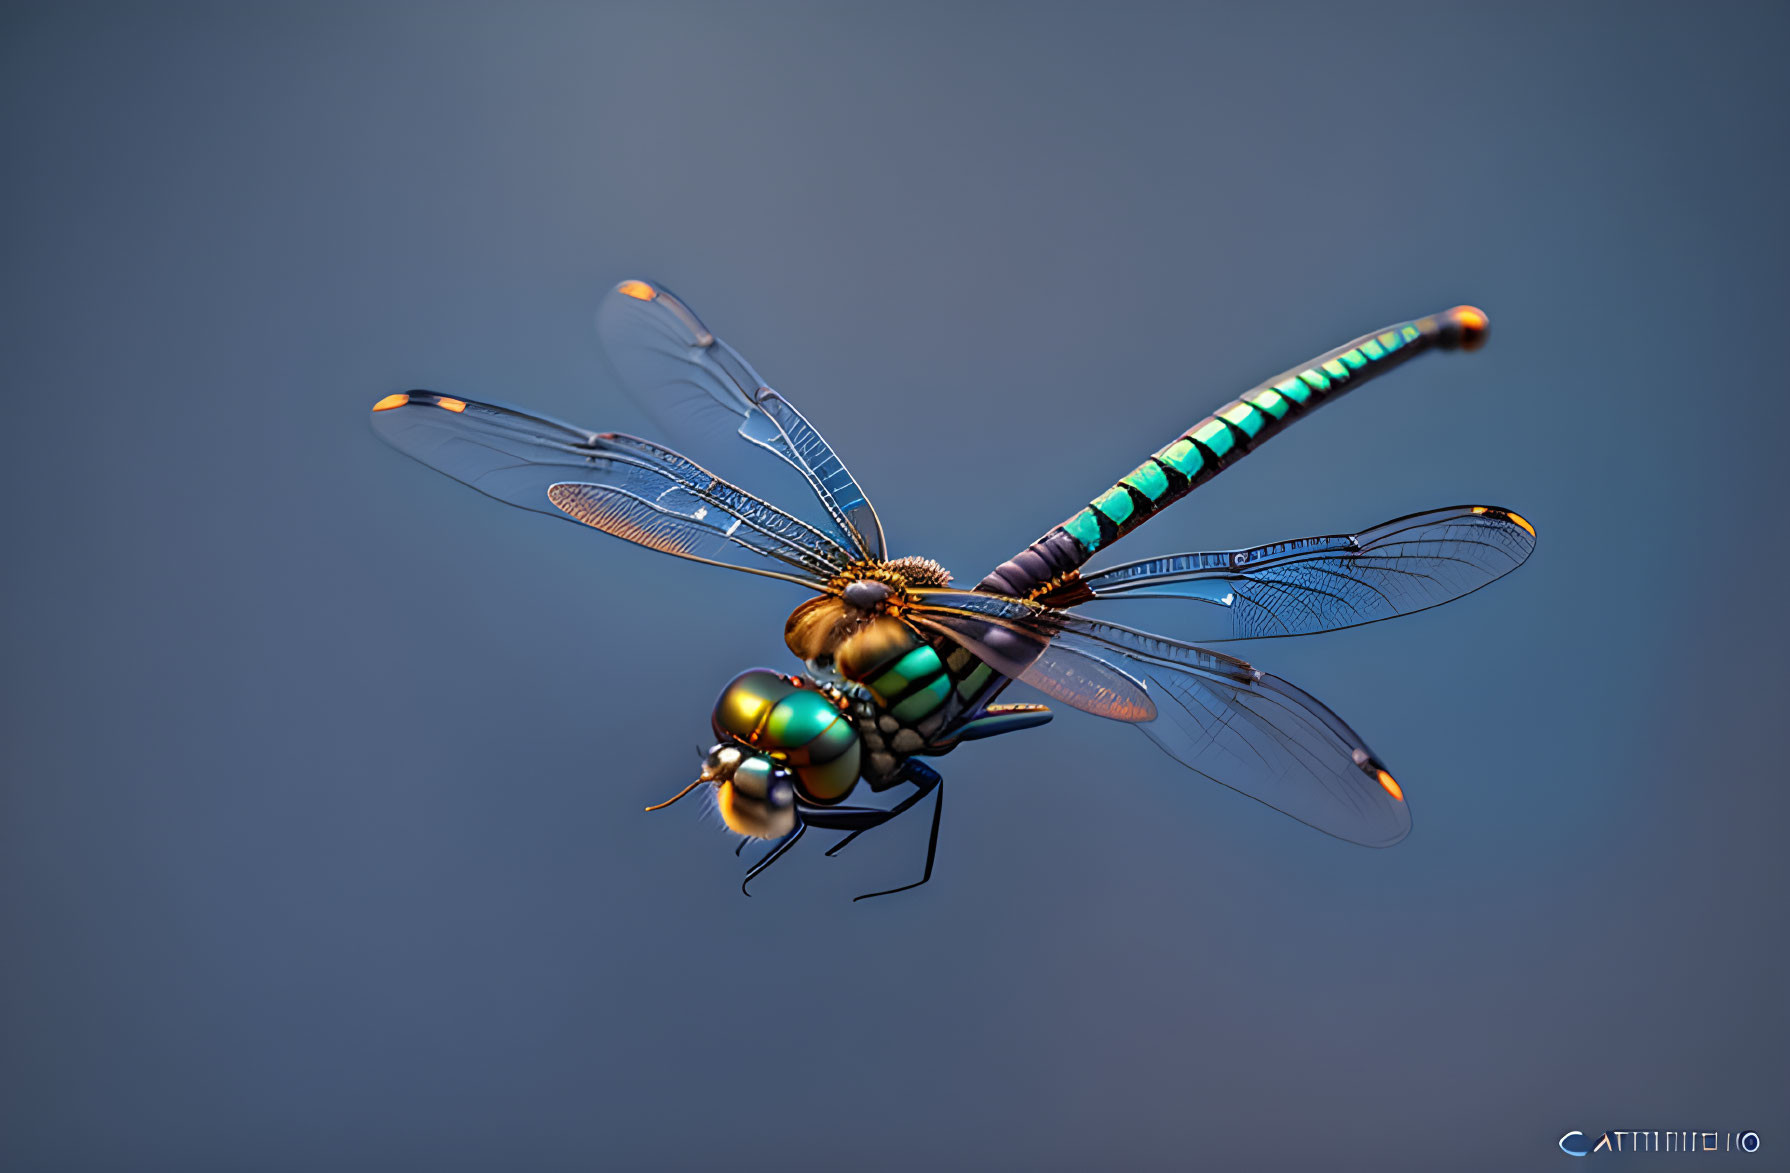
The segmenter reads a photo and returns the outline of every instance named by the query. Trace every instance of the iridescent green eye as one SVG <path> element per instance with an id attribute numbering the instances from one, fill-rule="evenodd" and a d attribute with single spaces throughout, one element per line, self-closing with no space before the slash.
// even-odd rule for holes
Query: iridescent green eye
<path id="1" fill-rule="evenodd" d="M 779 701 L 772 707 L 766 720 L 758 744 L 773 751 L 791 751 L 805 747 L 841 718 L 839 710 L 824 696 L 815 691 L 802 690 L 793 692 Z"/>
<path id="2" fill-rule="evenodd" d="M 761 780 L 761 770 L 789 771 L 779 775 L 792 784 L 804 800 L 822 804 L 836 803 L 849 794 L 858 781 L 861 758 L 857 729 L 828 694 L 803 682 L 765 670 L 752 670 L 731 681 L 717 702 L 713 720 L 718 736 L 736 742 L 747 755 L 732 772 L 741 804 L 758 795 L 771 795 L 770 782 Z"/>
<path id="3" fill-rule="evenodd" d="M 843 747 L 836 756 L 824 761 L 817 756 L 812 764 L 795 767 L 794 772 L 806 800 L 822 805 L 839 802 L 854 789 L 859 777 L 861 765 L 861 747 L 855 731 L 851 729 L 849 739 L 840 738 Z"/>
<path id="4" fill-rule="evenodd" d="M 718 736 L 732 736 L 749 744 L 756 744 L 767 715 L 776 703 L 797 690 L 797 686 L 788 679 L 768 670 L 757 669 L 741 674 L 728 684 L 718 700 L 713 716 L 713 723 Z"/>

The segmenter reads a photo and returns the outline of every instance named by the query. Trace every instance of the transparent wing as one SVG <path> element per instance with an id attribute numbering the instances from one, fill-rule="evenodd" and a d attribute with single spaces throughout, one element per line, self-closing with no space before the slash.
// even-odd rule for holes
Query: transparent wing
<path id="1" fill-rule="evenodd" d="M 902 611 L 902 617 L 917 627 L 942 635 L 960 644 L 1004 676 L 1028 682 L 1073 707 L 1111 719 L 1135 723 L 1153 720 L 1157 711 L 1141 680 L 1106 661 L 1068 649 L 1058 655 L 1053 642 L 1062 629 L 1053 621 L 1066 613 L 1007 597 L 941 588 L 911 592 L 920 604 Z"/>
<path id="2" fill-rule="evenodd" d="M 684 303 L 660 284 L 628 279 L 611 291 L 597 310 L 597 327 L 607 355 L 630 394 L 674 442 L 707 460 L 723 449 L 739 451 L 734 441 L 744 441 L 755 453 L 768 454 L 802 475 L 827 513 L 829 535 L 862 557 L 881 560 L 885 555 L 881 522 L 860 487 L 826 441 L 790 403 L 769 387 L 735 350 L 713 335 Z"/>
<path id="3" fill-rule="evenodd" d="M 1133 723 L 1174 758 L 1195 771 L 1336 837 L 1368 846 L 1390 846 L 1408 835 L 1411 817 L 1400 786 L 1360 736 L 1321 702 L 1289 683 L 1230 656 L 1078 615 L 993 596 L 943 590 L 923 592 L 924 600 L 905 616 L 918 626 L 951 637 L 996 668 L 1075 708 Z"/>
<path id="4" fill-rule="evenodd" d="M 1535 548 L 1535 530 L 1527 521 L 1505 509 L 1487 506 L 1459 506 L 1423 512 L 1387 522 L 1357 534 L 1309 537 L 1242 550 L 1179 554 L 1118 565 L 1086 576 L 1081 583 L 1096 598 L 1178 598 L 1205 603 L 1192 618 L 1191 639 L 1216 641 L 1297 635 L 1340 629 L 1421 611 L 1469 594 L 1520 566 Z"/>
<path id="5" fill-rule="evenodd" d="M 526 509 L 573 520 L 662 552 L 819 587 L 849 564 L 852 556 L 830 537 L 715 476 L 673 451 L 632 437 L 588 432 L 564 423 L 506 407 L 418 391 L 387 397 L 373 408 L 373 431 L 401 452 L 496 499 Z"/>

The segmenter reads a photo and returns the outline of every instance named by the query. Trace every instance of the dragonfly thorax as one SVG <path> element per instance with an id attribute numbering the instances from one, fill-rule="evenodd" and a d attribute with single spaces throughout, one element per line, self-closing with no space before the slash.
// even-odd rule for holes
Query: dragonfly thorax
<path id="1" fill-rule="evenodd" d="M 909 589 L 949 585 L 950 573 L 934 560 L 912 556 L 889 561 L 857 563 L 828 583 L 827 593 L 798 607 L 786 624 L 786 643 L 794 654 L 823 671 L 834 671 L 845 647 L 859 636 L 880 627 L 885 637 L 866 646 L 882 646 L 896 631 L 878 620 L 897 619 L 910 602 Z M 841 670 L 846 679 L 862 680 L 857 673 Z M 871 663 L 862 663 L 864 670 L 878 666 Z"/>

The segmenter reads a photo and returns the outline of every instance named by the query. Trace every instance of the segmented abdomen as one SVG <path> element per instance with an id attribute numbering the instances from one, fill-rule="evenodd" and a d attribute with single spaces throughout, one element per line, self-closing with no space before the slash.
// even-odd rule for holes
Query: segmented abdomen
<path id="1" fill-rule="evenodd" d="M 1373 377 L 1431 348 L 1475 350 L 1484 340 L 1488 318 L 1473 306 L 1460 306 L 1448 311 L 1403 323 L 1366 335 L 1262 384 L 1194 425 L 1072 516 L 985 577 L 977 589 L 1024 598 L 1080 567 L 1089 558 L 1216 474 L 1299 417 Z M 1058 602 L 1063 606 L 1078 601 L 1071 587 Z"/>

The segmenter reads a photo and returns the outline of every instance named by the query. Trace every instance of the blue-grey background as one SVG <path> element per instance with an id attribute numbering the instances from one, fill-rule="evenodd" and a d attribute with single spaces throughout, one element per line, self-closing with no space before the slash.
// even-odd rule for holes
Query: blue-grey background
<path id="1" fill-rule="evenodd" d="M 4 135 L 3 724 L 0 734 L 0 1163 L 13 1170 L 1551 1168 L 1566 1129 L 1758 1129 L 1769 1153 L 1790 1147 L 1784 683 L 1786 9 L 1777 5 L 980 6 L 12 5 L 0 21 Z M 690 808 L 640 814 L 689 778 L 718 686 L 747 665 L 783 666 L 788 587 L 689 566 L 484 499 L 379 445 L 365 423 L 373 399 L 412 386 L 517 402 L 598 428 L 643 429 L 598 356 L 589 314 L 612 281 L 637 274 L 669 281 L 827 432 L 877 501 L 897 551 L 932 554 L 972 581 L 1237 390 L 1367 329 L 1468 300 L 1494 319 L 1484 353 L 1428 358 L 1292 430 L 1128 541 L 1129 556 L 1326 532 L 1463 500 L 1516 507 L 1541 529 L 1531 564 L 1470 600 L 1394 623 L 1241 650 L 1337 707 L 1405 780 L 1417 830 L 1385 853 L 1343 845 L 1183 771 L 1134 732 L 1082 716 L 955 754 L 937 878 L 918 894 L 854 907 L 847 897 L 917 875 L 926 825 L 912 818 L 830 860 L 806 846 L 742 900 L 730 841 Z"/>

